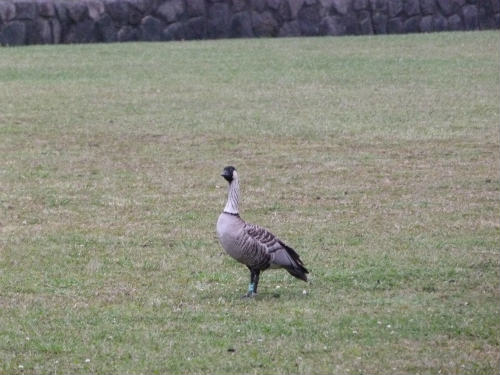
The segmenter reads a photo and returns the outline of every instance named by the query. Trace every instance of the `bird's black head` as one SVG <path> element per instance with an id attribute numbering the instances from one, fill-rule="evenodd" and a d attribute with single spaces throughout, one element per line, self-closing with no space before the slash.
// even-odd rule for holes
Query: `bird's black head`
<path id="1" fill-rule="evenodd" d="M 233 178 L 233 173 L 237 170 L 232 166 L 226 166 L 224 169 L 222 174 L 220 175 L 230 183 L 232 182 Z"/>

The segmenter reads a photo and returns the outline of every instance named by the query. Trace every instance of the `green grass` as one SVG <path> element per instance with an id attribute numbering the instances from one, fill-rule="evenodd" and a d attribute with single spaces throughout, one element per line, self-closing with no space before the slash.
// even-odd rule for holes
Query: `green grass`
<path id="1" fill-rule="evenodd" d="M 374 37 L 233 40 L 137 44 L 41 46 L 1 49 L 0 66 L 0 374 L 237 373 L 375 374 L 426 373 L 496 374 L 500 357 L 500 262 L 499 89 L 497 32 L 448 33 Z M 219 175 L 228 163 L 237 166 L 242 182 L 242 216 L 269 228 L 297 250 L 312 273 L 308 285 L 279 270 L 264 273 L 256 300 L 241 300 L 249 279 L 248 270 L 224 254 L 215 237 L 215 223 L 226 199 L 226 184 Z"/>

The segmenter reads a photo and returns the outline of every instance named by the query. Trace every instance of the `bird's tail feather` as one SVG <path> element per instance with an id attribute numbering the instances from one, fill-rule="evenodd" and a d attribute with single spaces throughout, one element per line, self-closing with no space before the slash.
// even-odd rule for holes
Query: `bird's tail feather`
<path id="1" fill-rule="evenodd" d="M 288 246 L 280 241 L 280 243 L 286 251 L 287 254 L 291 260 L 290 264 L 284 267 L 291 275 L 297 278 L 307 282 L 307 275 L 309 272 L 304 266 L 302 261 L 299 256 L 294 249 Z"/>

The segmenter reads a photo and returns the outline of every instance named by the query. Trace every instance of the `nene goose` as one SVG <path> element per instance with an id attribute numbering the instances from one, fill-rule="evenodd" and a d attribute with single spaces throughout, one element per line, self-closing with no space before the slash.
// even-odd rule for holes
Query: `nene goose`
<path id="1" fill-rule="evenodd" d="M 270 232 L 256 225 L 250 224 L 241 219 L 239 215 L 239 183 L 237 171 L 233 166 L 225 167 L 221 176 L 228 181 L 229 185 L 227 203 L 217 222 L 217 232 L 221 245 L 230 256 L 247 266 L 250 271 L 250 282 L 248 292 L 243 297 L 254 297 L 257 293 L 260 272 L 270 268 L 283 268 L 296 278 L 307 281 L 308 270 L 304 266 L 298 254 L 290 247 Z"/>

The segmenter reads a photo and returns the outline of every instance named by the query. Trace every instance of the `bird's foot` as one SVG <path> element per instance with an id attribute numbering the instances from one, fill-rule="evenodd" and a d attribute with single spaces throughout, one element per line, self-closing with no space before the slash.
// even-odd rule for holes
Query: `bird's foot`
<path id="1" fill-rule="evenodd" d="M 257 293 L 252 291 L 248 291 L 242 298 L 252 298 L 257 296 Z"/>

